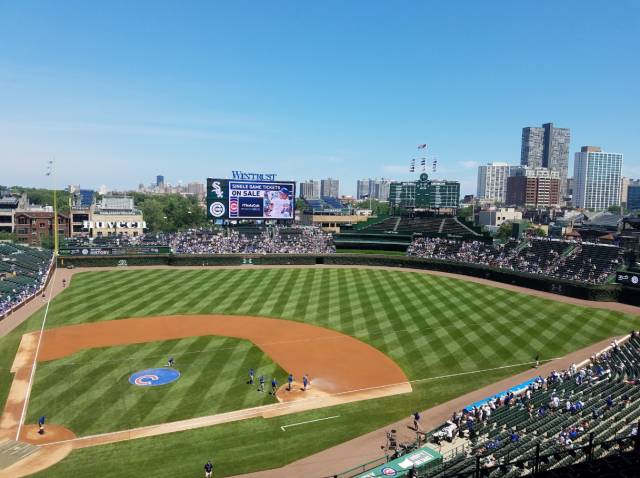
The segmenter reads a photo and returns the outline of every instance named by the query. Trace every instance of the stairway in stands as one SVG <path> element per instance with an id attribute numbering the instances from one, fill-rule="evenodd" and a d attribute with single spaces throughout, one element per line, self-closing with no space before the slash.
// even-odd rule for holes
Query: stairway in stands
<path id="1" fill-rule="evenodd" d="M 17 462 L 38 451 L 39 447 L 26 443 L 9 440 L 0 441 L 0 470 L 4 469 Z"/>

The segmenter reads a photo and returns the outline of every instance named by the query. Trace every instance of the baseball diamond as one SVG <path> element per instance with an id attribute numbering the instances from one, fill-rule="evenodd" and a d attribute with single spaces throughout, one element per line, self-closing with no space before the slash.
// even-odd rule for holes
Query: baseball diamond
<path id="1" fill-rule="evenodd" d="M 46 308 L 42 308 L 0 340 L 0 397 L 4 412 L 0 428 L 6 437 L 16 432 L 27 387 L 31 390 L 25 415 L 23 437 L 41 446 L 41 459 L 25 460 L 25 469 L 10 476 L 30 472 L 47 477 L 90 476 L 98 467 L 101 476 L 120 477 L 142 474 L 156 476 L 200 476 L 200 457 L 215 453 L 216 477 L 275 469 L 403 419 L 415 410 L 426 410 L 515 375 L 529 374 L 537 356 L 544 367 L 553 367 L 558 358 L 587 347 L 602 347 L 602 342 L 640 326 L 640 315 L 580 306 L 499 287 L 425 273 L 385 269 L 313 266 L 305 268 L 284 267 L 226 268 L 132 268 L 117 270 L 58 269 L 53 281 L 67 280 L 68 286 L 51 300 L 40 345 L 38 339 Z M 181 379 L 160 387 L 130 386 L 136 370 L 146 377 L 174 370 L 164 365 L 173 356 Z M 52 435 L 34 436 L 33 423 L 45 413 Z M 295 377 L 294 395 L 288 396 L 285 390 L 289 372 Z M 356 390 L 365 393 L 354 401 L 337 399 Z M 305 373 L 311 378 L 307 396 L 299 387 Z M 268 394 L 272 377 L 280 384 L 277 397 Z M 408 387 L 377 395 L 376 390 L 404 384 Z M 259 375 L 266 376 L 265 393 L 258 392 Z M 255 369 L 256 384 L 247 384 L 249 368 Z M 37 367 L 30 385 L 31 358 L 37 357 Z M 335 463 L 336 472 L 349 467 Z"/>

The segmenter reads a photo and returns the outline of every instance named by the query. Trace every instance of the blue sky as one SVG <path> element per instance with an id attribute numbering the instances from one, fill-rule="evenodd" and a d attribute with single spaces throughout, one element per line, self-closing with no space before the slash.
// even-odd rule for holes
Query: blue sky
<path id="1" fill-rule="evenodd" d="M 625 154 L 624 174 L 640 178 L 640 1 L 487 1 L 417 2 L 365 1 L 283 2 L 43 1 L 0 2 L 0 184 L 46 185 L 45 162 L 55 156 L 59 183 L 90 187 L 133 188 L 162 174 L 172 184 L 231 174 L 231 169 L 277 173 L 280 179 L 339 177 L 342 193 L 354 193 L 357 177 L 409 178 L 408 165 L 418 143 L 428 143 L 429 154 L 438 156 L 438 177 L 460 180 L 464 193 L 475 193 L 476 165 L 492 161 L 519 162 L 521 127 L 549 122 L 572 129 L 570 165 L 579 146 L 589 144 Z"/>

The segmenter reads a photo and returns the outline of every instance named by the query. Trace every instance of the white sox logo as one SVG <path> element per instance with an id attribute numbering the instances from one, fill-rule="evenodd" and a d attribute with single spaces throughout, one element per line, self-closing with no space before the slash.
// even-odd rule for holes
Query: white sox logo
<path id="1" fill-rule="evenodd" d="M 220 185 L 220 183 L 219 181 L 216 181 L 212 182 L 212 189 L 213 189 L 215 193 L 217 198 L 223 198 L 224 196 L 224 194 Z"/>

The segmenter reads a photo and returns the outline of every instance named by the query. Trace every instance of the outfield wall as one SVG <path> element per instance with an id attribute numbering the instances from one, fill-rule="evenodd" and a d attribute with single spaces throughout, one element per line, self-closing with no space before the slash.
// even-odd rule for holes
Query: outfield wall
<path id="1" fill-rule="evenodd" d="M 443 261 L 443 260 L 371 254 L 342 254 L 314 255 L 272 254 L 265 255 L 253 254 L 185 255 L 162 254 L 158 255 L 71 257 L 59 257 L 58 261 L 59 267 L 103 267 L 157 265 L 182 266 L 231 266 L 254 265 L 346 265 L 379 266 L 431 270 L 461 274 L 582 299 L 597 301 L 618 301 L 639 306 L 640 299 L 635 291 L 617 284 L 592 285 L 513 271 L 492 268 L 480 265 Z"/>

